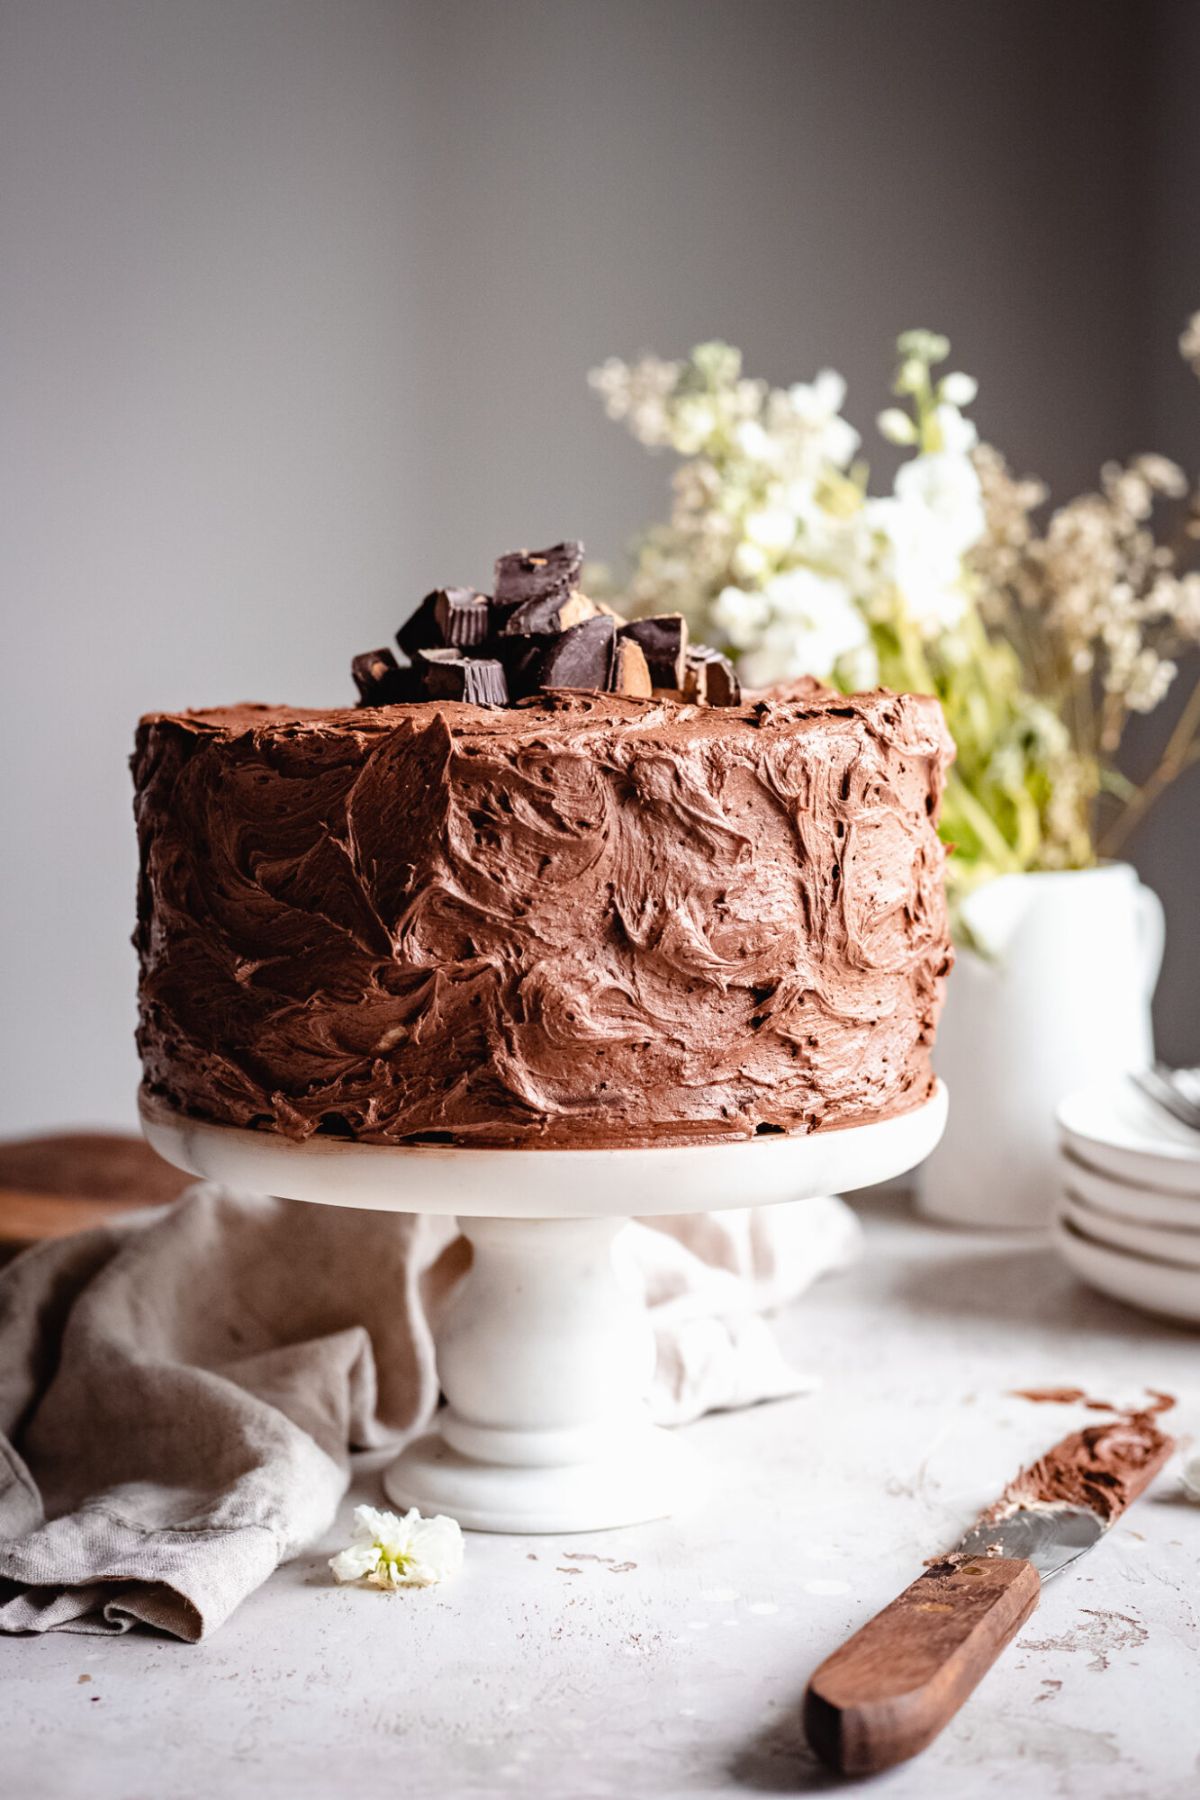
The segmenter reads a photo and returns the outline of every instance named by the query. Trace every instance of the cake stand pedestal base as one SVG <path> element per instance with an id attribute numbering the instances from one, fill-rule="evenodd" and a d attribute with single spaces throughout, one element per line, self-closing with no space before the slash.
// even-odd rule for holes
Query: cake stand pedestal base
<path id="1" fill-rule="evenodd" d="M 747 1142 L 620 1150 L 515 1150 L 363 1145 L 321 1136 L 296 1144 L 275 1133 L 199 1124 L 144 1096 L 141 1119 L 148 1140 L 166 1159 L 195 1174 L 242 1188 L 311 1202 L 456 1217 L 473 1248 L 472 1266 L 449 1305 L 437 1342 L 438 1374 L 448 1402 L 429 1433 L 407 1447 L 383 1478 L 393 1503 L 451 1515 L 470 1528 L 507 1532 L 578 1532 L 635 1523 L 669 1514 L 700 1489 L 701 1479 L 689 1445 L 650 1423 L 645 1401 L 654 1368 L 654 1336 L 644 1303 L 622 1280 L 614 1250 L 626 1220 L 800 1200 L 861 1187 L 902 1174 L 925 1157 L 941 1136 L 947 1111 L 941 1084 L 925 1104 L 898 1117 L 806 1137 L 768 1136 Z"/>
<path id="2" fill-rule="evenodd" d="M 417 1439 L 383 1474 L 386 1496 L 400 1509 L 415 1506 L 426 1516 L 446 1513 L 468 1529 L 525 1534 L 582 1533 L 666 1517 L 680 1511 L 684 1500 L 700 1497 L 700 1462 L 691 1449 L 663 1429 L 646 1424 L 615 1439 L 611 1457 L 595 1461 L 534 1468 L 487 1466 L 452 1450 L 438 1430 Z"/>
<path id="3" fill-rule="evenodd" d="M 465 1526 L 525 1533 L 582 1531 L 658 1518 L 672 1511 L 697 1472 L 687 1445 L 649 1422 L 644 1399 L 654 1371 L 655 1339 L 644 1307 L 619 1278 L 613 1250 L 624 1221 L 610 1218 L 478 1219 L 461 1222 L 472 1249 L 472 1266 L 452 1300 L 438 1337 L 438 1373 L 448 1401 L 433 1431 L 408 1447 L 384 1476 L 385 1491 L 396 1504 L 449 1513 Z"/>

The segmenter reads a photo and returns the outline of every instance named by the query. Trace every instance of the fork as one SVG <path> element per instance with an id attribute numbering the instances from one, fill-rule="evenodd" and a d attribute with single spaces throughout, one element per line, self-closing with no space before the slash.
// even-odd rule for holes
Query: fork
<path id="1" fill-rule="evenodd" d="M 1190 1096 L 1195 1090 L 1195 1071 L 1172 1071 L 1164 1065 L 1157 1062 L 1145 1070 L 1132 1072 L 1130 1078 L 1138 1090 L 1162 1110 L 1191 1130 L 1200 1133 L 1200 1104 Z"/>

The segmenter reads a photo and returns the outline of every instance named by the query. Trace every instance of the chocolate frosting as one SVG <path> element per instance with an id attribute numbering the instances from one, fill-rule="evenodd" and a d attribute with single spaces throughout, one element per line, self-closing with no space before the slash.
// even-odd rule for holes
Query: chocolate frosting
<path id="1" fill-rule="evenodd" d="M 1110 1524 L 1143 1492 L 1167 1461 L 1175 1442 L 1156 1425 L 1152 1412 L 1134 1412 L 1069 1435 L 1016 1478 L 998 1502 L 983 1515 L 981 1524 L 998 1523 L 1022 1508 L 1033 1506 L 1077 1506 L 1089 1508 Z"/>
<path id="2" fill-rule="evenodd" d="M 936 701 L 879 692 L 847 699 L 804 683 L 725 709 L 601 694 L 542 696 L 504 712 L 453 702 L 318 711 L 251 705 L 143 719 L 133 760 L 140 853 L 140 1046 L 148 1091 L 205 1120 L 305 1136 L 321 1130 L 369 1142 L 538 1147 L 657 1144 L 851 1125 L 912 1109 L 932 1091 L 929 1051 L 950 956 L 935 817 L 951 746 Z"/>

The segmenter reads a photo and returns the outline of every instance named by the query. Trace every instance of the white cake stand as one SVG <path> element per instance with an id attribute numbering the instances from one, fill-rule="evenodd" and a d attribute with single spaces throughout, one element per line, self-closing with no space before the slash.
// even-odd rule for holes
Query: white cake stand
<path id="1" fill-rule="evenodd" d="M 393 1503 L 451 1515 L 468 1528 L 504 1532 L 580 1532 L 664 1517 L 696 1486 L 697 1472 L 689 1446 L 649 1421 L 645 1403 L 656 1352 L 646 1310 L 619 1281 L 613 1255 L 615 1239 L 628 1219 L 793 1201 L 850 1190 L 899 1175 L 923 1160 L 941 1136 L 948 1107 L 943 1085 L 919 1109 L 880 1122 L 802 1137 L 770 1136 L 729 1144 L 644 1149 L 516 1150 L 361 1145 L 321 1136 L 299 1144 L 268 1132 L 200 1124 L 150 1099 L 141 1101 L 144 1135 L 165 1159 L 192 1173 L 237 1187 L 305 1201 L 389 1211 L 456 1216 L 473 1248 L 472 1266 L 451 1303 L 437 1343 L 439 1379 L 448 1401 L 431 1432 L 408 1446 L 383 1476 Z"/>

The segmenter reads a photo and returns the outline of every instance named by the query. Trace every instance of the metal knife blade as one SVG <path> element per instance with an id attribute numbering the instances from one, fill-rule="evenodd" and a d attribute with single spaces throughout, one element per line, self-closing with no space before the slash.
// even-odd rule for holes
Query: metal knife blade
<path id="1" fill-rule="evenodd" d="M 947 1560 L 957 1563 L 972 1557 L 1017 1557 L 1033 1564 L 1043 1582 L 1062 1571 L 1098 1542 L 1111 1525 L 1144 1490 L 1170 1457 L 1174 1441 L 1160 1430 L 1149 1413 L 1122 1415 L 1064 1438 L 1017 1478 L 994 1507 L 985 1512 L 968 1531 Z"/>
<path id="2" fill-rule="evenodd" d="M 977 1523 L 965 1535 L 952 1554 L 952 1561 L 964 1557 L 1005 1557 L 1026 1559 L 1036 1568 L 1043 1583 L 1073 1563 L 1102 1537 L 1109 1523 L 1087 1507 L 1054 1505 L 1050 1506 L 1023 1506 L 999 1523 Z"/>

